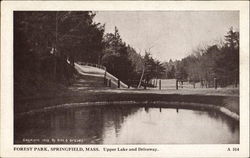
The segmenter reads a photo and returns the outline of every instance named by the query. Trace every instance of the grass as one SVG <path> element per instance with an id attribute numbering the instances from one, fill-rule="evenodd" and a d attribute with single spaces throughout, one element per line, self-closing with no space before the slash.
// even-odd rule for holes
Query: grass
<path id="1" fill-rule="evenodd" d="M 61 96 L 50 98 L 31 99 L 25 100 L 17 100 L 15 103 L 15 111 L 16 113 L 29 111 L 30 110 L 42 108 L 60 104 L 71 103 L 91 102 L 104 101 L 110 102 L 115 101 L 139 101 L 137 102 L 146 101 L 155 101 L 178 102 L 188 102 L 193 103 L 212 104 L 226 107 L 230 110 L 239 114 L 239 97 L 235 96 L 225 96 L 207 95 L 177 94 L 159 94 L 152 92 L 151 93 L 142 91 L 140 93 L 132 91 L 115 92 L 113 91 L 100 91 L 94 90 L 96 91 L 87 91 L 79 93 L 71 94 L 67 96 Z"/>
<path id="2" fill-rule="evenodd" d="M 15 113 L 27 112 L 28 111 L 56 105 L 68 103 L 94 102 L 103 101 L 111 102 L 114 101 L 139 101 L 137 102 L 146 101 L 151 102 L 155 101 L 178 102 L 196 103 L 207 104 L 211 104 L 219 106 L 223 106 L 232 111 L 239 114 L 239 89 L 231 88 L 220 88 L 216 89 L 210 88 L 181 88 L 178 90 L 169 87 L 158 90 L 157 88 L 144 90 L 145 89 L 111 89 L 101 85 L 103 82 L 103 78 L 93 78 L 85 76 L 80 76 L 78 80 L 72 86 L 67 89 L 62 90 L 52 94 L 50 93 L 44 93 L 44 95 L 39 95 L 38 97 L 22 98 L 18 98 L 14 99 L 14 109 Z M 98 81 L 99 86 L 91 86 L 94 79 L 97 83 Z"/>

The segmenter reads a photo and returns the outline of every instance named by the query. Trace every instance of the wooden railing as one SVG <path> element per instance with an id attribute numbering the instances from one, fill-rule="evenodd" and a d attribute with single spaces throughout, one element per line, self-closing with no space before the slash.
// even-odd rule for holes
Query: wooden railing
<path id="1" fill-rule="evenodd" d="M 111 82 L 114 86 L 115 85 L 119 88 L 123 88 L 127 87 L 125 88 L 129 87 L 119 79 L 114 76 L 108 72 L 107 73 L 106 67 L 102 65 L 96 64 L 85 62 L 77 62 L 77 64 L 87 66 L 95 67 L 101 69 L 105 71 L 103 75 L 104 75 L 104 84 L 109 87 L 111 87 Z"/>
<path id="2" fill-rule="evenodd" d="M 95 67 L 105 70 L 106 70 L 106 67 L 102 65 L 96 64 L 85 62 L 77 62 L 78 64 L 83 65 Z"/>
<path id="3" fill-rule="evenodd" d="M 108 86 L 109 87 L 111 87 L 111 83 L 112 83 L 116 85 L 117 85 L 118 88 L 129 88 L 128 85 L 127 85 L 124 83 L 122 81 L 111 74 L 109 72 L 105 71 L 104 78 L 104 84 Z"/>

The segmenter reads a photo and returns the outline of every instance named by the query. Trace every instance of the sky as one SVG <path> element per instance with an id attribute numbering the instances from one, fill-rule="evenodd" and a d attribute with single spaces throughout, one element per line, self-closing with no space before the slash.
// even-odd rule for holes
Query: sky
<path id="1" fill-rule="evenodd" d="M 105 33 L 113 33 L 116 25 L 121 36 L 122 40 L 134 48 L 139 53 L 140 51 L 143 56 L 145 51 L 150 49 L 150 51 L 153 57 L 161 61 L 169 61 L 169 59 L 175 60 L 176 59 L 181 59 L 192 53 L 192 51 L 201 46 L 209 45 L 216 42 L 224 39 L 224 35 L 226 34 L 230 27 L 234 27 L 237 31 L 239 28 L 239 13 L 236 11 L 97 11 L 94 21 L 105 25 Z"/>

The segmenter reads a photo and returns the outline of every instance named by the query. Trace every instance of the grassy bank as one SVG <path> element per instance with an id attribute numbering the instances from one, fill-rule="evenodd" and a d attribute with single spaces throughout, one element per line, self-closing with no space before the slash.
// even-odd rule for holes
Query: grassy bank
<path id="1" fill-rule="evenodd" d="M 200 103 L 201 104 L 211 104 L 224 107 L 235 113 L 239 114 L 239 97 L 237 96 L 213 95 L 183 94 L 161 94 L 153 92 L 145 91 L 137 91 L 129 90 L 121 91 L 104 90 L 97 92 L 97 90 L 92 91 L 90 89 L 89 91 L 72 93 L 67 96 L 67 95 L 50 98 L 31 99 L 15 100 L 15 113 L 27 112 L 27 111 L 61 104 L 70 103 L 96 102 L 101 101 L 107 102 L 120 101 L 130 101 L 141 102 L 145 101 L 150 102 L 158 101 L 173 102 Z"/>
<path id="2" fill-rule="evenodd" d="M 156 89 L 158 88 L 143 90 L 145 89 L 114 89 L 106 87 L 103 82 L 103 78 L 99 77 L 84 75 L 77 74 L 75 79 L 73 83 L 69 87 L 63 86 L 59 87 L 53 85 L 46 88 L 45 83 L 43 87 L 44 91 L 39 90 L 40 93 L 36 93 L 32 95 L 15 95 L 14 102 L 14 113 L 20 113 L 25 112 L 36 109 L 41 109 L 47 107 L 63 104 L 70 103 L 99 102 L 129 101 L 142 102 L 153 102 L 157 101 L 172 102 L 178 102 L 208 104 L 212 104 L 218 106 L 222 106 L 226 108 L 235 113 L 239 114 L 239 89 L 221 88 L 216 89 L 208 88 L 210 89 L 202 88 L 182 88 L 178 90 L 169 88 L 160 90 Z M 14 94 L 18 94 L 17 90 Z M 59 85 L 58 83 L 54 85 Z"/>

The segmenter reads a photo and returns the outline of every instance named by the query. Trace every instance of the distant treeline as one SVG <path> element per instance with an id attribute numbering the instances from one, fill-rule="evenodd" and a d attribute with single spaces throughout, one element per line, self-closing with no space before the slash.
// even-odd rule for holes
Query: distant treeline
<path id="1" fill-rule="evenodd" d="M 230 85 L 238 86 L 239 82 L 239 32 L 232 29 L 234 28 L 230 28 L 230 29 L 225 36 L 225 40 L 219 44 L 216 44 L 202 48 L 198 48 L 192 52 L 192 54 L 180 60 L 165 62 L 164 66 L 166 69 L 166 78 L 175 78 L 181 81 L 200 82 L 204 86 L 209 87 L 213 85 L 216 78 L 216 80 L 219 86 L 224 87 Z"/>

